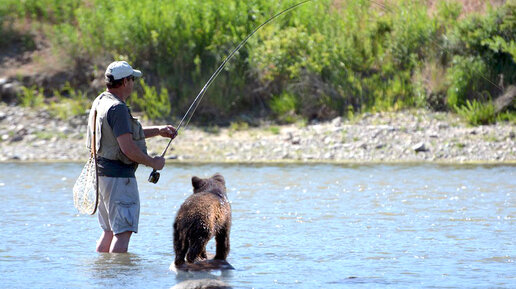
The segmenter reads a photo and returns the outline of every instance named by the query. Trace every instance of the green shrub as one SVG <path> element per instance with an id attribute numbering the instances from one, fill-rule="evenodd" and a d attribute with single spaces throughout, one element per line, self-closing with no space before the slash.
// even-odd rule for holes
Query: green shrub
<path id="1" fill-rule="evenodd" d="M 18 96 L 21 105 L 25 107 L 29 107 L 38 108 L 43 107 L 45 98 L 43 92 L 43 88 L 39 88 L 39 90 L 36 86 L 28 87 L 23 86 L 21 87 L 22 91 Z"/>
<path id="2" fill-rule="evenodd" d="M 27 18 L 35 20 L 45 21 L 51 23 L 59 23 L 68 22 L 74 19 L 74 13 L 77 8 L 84 4 L 82 0 L 26 0 L 22 1 L 16 0 L 2 0 L 2 6 L 8 11 L 22 18 Z"/>
<path id="3" fill-rule="evenodd" d="M 86 93 L 75 89 L 67 82 L 64 87 L 59 90 L 54 91 L 54 97 L 56 100 L 50 102 L 48 109 L 51 115 L 59 118 L 65 120 L 69 119 L 75 116 L 84 115 L 86 112 L 86 108 L 91 105 L 91 100 L 88 98 Z"/>
<path id="4" fill-rule="evenodd" d="M 516 82 L 516 6 L 512 0 L 496 9 L 490 9 L 484 14 L 462 15 L 460 1 L 437 1 L 437 10 L 428 11 L 428 1 L 418 0 L 371 1 L 365 0 L 349 1 L 319 0 L 309 2 L 278 18 L 257 32 L 227 65 L 206 93 L 196 113 L 195 120 L 210 122 L 227 120 L 240 115 L 272 116 L 281 122 L 291 122 L 297 119 L 329 118 L 360 111 L 393 110 L 416 106 L 428 106 L 437 109 L 463 107 L 475 100 L 483 102 L 500 94 L 502 86 Z M 179 0 L 175 1 L 129 0 L 110 1 L 96 0 L 4 0 L 0 6 L 0 22 L 7 23 L 6 16 L 23 24 L 33 25 L 33 31 L 43 32 L 62 60 L 73 64 L 88 61 L 99 67 L 114 59 L 124 59 L 144 71 L 146 81 L 131 99 L 134 108 L 143 111 L 148 118 L 182 117 L 201 88 L 233 48 L 263 21 L 298 1 Z M 0 36 L 6 33 L 2 27 Z"/>
<path id="5" fill-rule="evenodd" d="M 58 102 L 51 102 L 48 107 L 49 112 L 53 116 L 61 119 L 66 120 L 79 115 L 84 115 L 86 110 L 83 102 L 71 99 L 67 99 L 65 98 Z"/>
<path id="6" fill-rule="evenodd" d="M 53 91 L 53 99 L 47 104 L 43 91 L 43 88 L 37 88 L 35 85 L 30 87 L 22 86 L 22 90 L 18 97 L 21 105 L 25 107 L 40 108 L 47 109 L 52 116 L 65 120 L 75 116 L 84 115 L 86 111 L 86 108 L 90 106 L 91 102 L 86 93 L 73 88 L 68 82 L 61 89 Z"/>
<path id="7" fill-rule="evenodd" d="M 508 3 L 497 9 L 491 9 L 484 16 L 473 15 L 457 23 L 447 35 L 449 39 L 447 48 L 454 54 L 447 74 L 450 84 L 448 91 L 448 104 L 450 108 L 465 105 L 467 100 L 474 100 L 485 101 L 484 91 L 493 96 L 499 95 L 503 90 L 504 83 L 508 84 L 516 82 L 516 63 L 511 52 L 513 49 L 516 36 L 516 5 Z"/>
<path id="8" fill-rule="evenodd" d="M 459 115 L 466 119 L 469 124 L 477 126 L 478 125 L 485 125 L 494 123 L 496 120 L 495 108 L 492 102 L 489 102 L 484 104 L 476 100 L 471 101 L 467 100 L 465 105 L 456 107 L 456 111 L 457 111 Z"/>
<path id="9" fill-rule="evenodd" d="M 480 90 L 483 88 L 483 75 L 486 74 L 486 65 L 480 57 L 468 56 L 469 57 L 455 56 L 451 67 L 447 73 L 447 77 L 450 84 L 447 95 L 447 102 L 450 107 L 457 107 L 465 105 L 466 101 L 473 98 L 470 94 Z"/>
<path id="10" fill-rule="evenodd" d="M 150 119 L 169 119 L 171 110 L 168 90 L 165 88 L 161 88 L 159 95 L 157 92 L 155 87 L 148 86 L 143 79 L 139 79 L 139 84 L 143 91 L 143 95 L 139 96 L 135 91 L 128 100 L 128 104 L 136 106 L 139 109 L 144 112 L 145 116 Z"/>
<path id="11" fill-rule="evenodd" d="M 244 131 L 248 129 L 249 128 L 249 124 L 247 122 L 243 121 L 239 121 L 237 122 L 231 122 L 230 125 L 230 130 L 233 131 Z"/>
<path id="12" fill-rule="evenodd" d="M 269 126 L 269 131 L 274 135 L 279 135 L 281 131 L 279 127 L 277 126 L 271 126 L 270 128 Z"/>
<path id="13" fill-rule="evenodd" d="M 293 95 L 286 92 L 278 96 L 273 97 L 270 103 L 271 109 L 276 116 L 279 120 L 288 123 L 292 123 L 296 121 L 297 117 L 296 113 L 297 101 L 296 97 Z"/>
<path id="14" fill-rule="evenodd" d="M 506 111 L 508 112 L 503 112 L 498 115 L 497 116 L 497 121 L 503 121 L 508 122 L 514 125 L 516 125 L 516 112 L 514 111 Z"/>

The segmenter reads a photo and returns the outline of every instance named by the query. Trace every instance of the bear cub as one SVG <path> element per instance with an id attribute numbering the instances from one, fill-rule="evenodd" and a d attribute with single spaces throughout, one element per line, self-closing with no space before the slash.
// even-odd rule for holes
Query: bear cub
<path id="1" fill-rule="evenodd" d="M 184 264 L 186 256 L 186 262 L 191 263 L 207 259 L 206 246 L 209 240 L 214 236 L 216 241 L 216 251 L 215 260 L 225 260 L 230 250 L 230 242 L 229 238 L 231 225 L 231 207 L 227 197 L 224 177 L 218 173 L 209 178 L 203 179 L 192 176 L 193 194 L 188 197 L 181 206 L 178 212 L 173 226 L 174 234 L 175 265 L 178 267 Z"/>

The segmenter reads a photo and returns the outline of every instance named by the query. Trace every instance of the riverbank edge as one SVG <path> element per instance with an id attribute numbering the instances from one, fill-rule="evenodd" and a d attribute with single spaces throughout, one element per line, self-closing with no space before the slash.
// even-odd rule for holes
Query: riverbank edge
<path id="1" fill-rule="evenodd" d="M 214 161 L 188 160 L 166 160 L 166 165 L 184 165 L 188 166 L 209 165 L 228 165 L 259 166 L 267 166 L 271 165 L 278 166 L 284 166 L 289 165 L 298 166 L 307 165 L 311 166 L 324 165 L 347 166 L 377 166 L 381 165 L 390 166 L 419 166 L 423 165 L 434 166 L 458 166 L 462 167 L 473 166 L 487 166 L 491 167 L 502 166 L 516 166 L 516 160 L 492 161 L 479 161 L 475 160 L 467 161 L 444 161 L 440 160 L 432 161 L 415 161 L 411 160 L 389 161 L 367 161 L 345 160 L 328 160 L 324 161 L 320 160 L 280 160 L 258 161 L 244 161 L 232 160 L 222 161 L 218 160 Z M 83 164 L 87 162 L 87 159 L 81 160 L 62 160 L 43 159 L 39 160 L 14 160 L 0 161 L 0 164 L 34 164 L 57 163 L 70 163 Z M 152 168 L 140 165 L 138 169 L 145 168 Z"/>
<path id="2" fill-rule="evenodd" d="M 368 113 L 349 119 L 339 117 L 327 122 L 299 123 L 283 125 L 264 123 L 258 126 L 250 126 L 240 123 L 226 127 L 198 127 L 193 125 L 182 129 L 165 154 L 168 163 L 193 164 L 304 164 L 366 165 L 385 164 L 472 164 L 477 165 L 516 164 L 516 124 L 505 122 L 485 126 L 471 127 L 455 114 L 418 109 L 393 112 Z M 0 105 L 0 163 L 23 162 L 85 162 L 90 154 L 85 145 L 87 116 L 83 115 L 67 120 L 62 120 L 51 116 L 48 111 Z M 147 140 L 148 155 L 161 155 L 168 143 L 168 139 L 158 137 Z M 143 126 L 164 124 L 143 120 Z"/>

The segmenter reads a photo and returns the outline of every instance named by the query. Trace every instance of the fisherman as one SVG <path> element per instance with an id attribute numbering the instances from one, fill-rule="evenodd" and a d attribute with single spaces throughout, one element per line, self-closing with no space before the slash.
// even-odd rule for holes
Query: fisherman
<path id="1" fill-rule="evenodd" d="M 103 252 L 122 253 L 127 252 L 130 239 L 133 232 L 137 234 L 140 209 L 139 194 L 135 174 L 138 164 L 142 164 L 159 171 L 164 167 L 165 159 L 161 156 L 150 157 L 147 153 L 145 138 L 159 136 L 173 139 L 177 134 L 176 129 L 170 125 L 142 127 L 139 121 L 133 117 L 126 101 L 132 93 L 135 79 L 142 77 L 142 72 L 134 69 L 125 61 L 115 61 L 108 66 L 105 73 L 105 81 L 107 89 L 96 98 L 93 103 L 88 124 L 88 136 L 87 145 L 91 146 L 93 118 L 96 114 L 96 145 L 99 180 L 99 194 L 98 217 L 100 225 L 103 231 L 96 248 L 97 252 Z"/>

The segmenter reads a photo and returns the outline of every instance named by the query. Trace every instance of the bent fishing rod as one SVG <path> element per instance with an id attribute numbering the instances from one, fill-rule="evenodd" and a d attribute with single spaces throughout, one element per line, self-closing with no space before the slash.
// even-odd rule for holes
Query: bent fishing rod
<path id="1" fill-rule="evenodd" d="M 235 54 L 248 40 L 251 37 L 261 28 L 283 14 L 288 12 L 312 0 L 306 0 L 291 6 L 276 14 L 271 17 L 257 27 L 239 43 L 237 47 L 230 53 L 217 69 L 208 80 L 202 88 L 194 100 L 181 120 L 179 124 L 176 129 L 177 134 L 181 128 L 181 127 L 186 127 L 190 121 L 195 111 L 199 105 L 206 92 L 209 87 L 225 66 L 226 64 Z M 160 173 L 154 169 L 149 176 L 148 181 L 152 183 L 157 183 L 160 177 Z M 171 138 L 161 155 L 163 158 L 165 154 L 174 138 Z M 184 126 L 183 126 L 183 122 L 188 118 Z"/>

